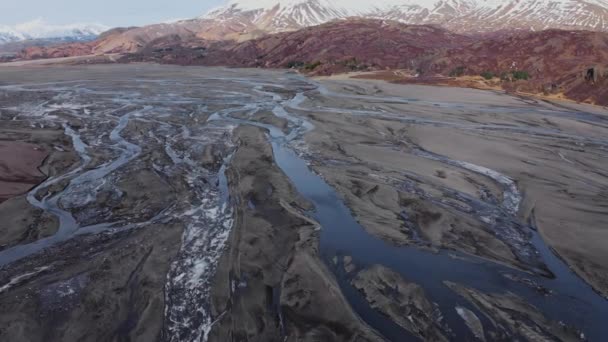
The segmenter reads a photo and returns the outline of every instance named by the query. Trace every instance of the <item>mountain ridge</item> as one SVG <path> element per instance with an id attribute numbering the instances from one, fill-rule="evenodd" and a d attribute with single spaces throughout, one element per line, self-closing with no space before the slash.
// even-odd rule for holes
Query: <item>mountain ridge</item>
<path id="1" fill-rule="evenodd" d="M 271 33 L 300 29 L 307 26 L 314 26 L 334 20 L 352 17 L 393 20 L 408 24 L 436 24 L 458 33 L 478 33 L 509 29 L 528 30 L 542 30 L 555 28 L 572 30 L 577 29 L 608 31 L 608 1 L 602 0 L 441 0 L 380 0 L 372 2 L 357 1 L 349 2 L 342 0 L 333 1 L 325 0 L 265 0 L 261 1 L 237 0 L 231 1 L 226 5 L 212 10 L 199 19 L 223 21 L 234 20 L 241 22 L 245 26 L 253 26 Z"/>
<path id="2" fill-rule="evenodd" d="M 84 41 L 93 39 L 110 28 L 104 25 L 91 23 L 79 23 L 64 25 L 58 25 L 50 24 L 41 19 L 31 21 L 12 26 L 4 25 L 0 25 L 0 44 L 34 40 L 49 40 Z"/>
<path id="3" fill-rule="evenodd" d="M 262 37 L 269 34 L 294 31 L 338 20 L 349 20 L 354 18 L 395 21 L 406 24 L 423 25 L 437 25 L 459 34 L 488 34 L 505 31 L 541 31 L 546 29 L 587 30 L 608 32 L 608 0 L 397 0 L 379 0 L 372 3 L 360 1 L 350 2 L 343 0 L 265 0 L 259 1 L 239 0 L 229 2 L 225 5 L 211 10 L 205 14 L 196 18 L 172 23 L 161 23 L 127 30 L 104 41 L 96 46 L 94 53 L 131 53 L 136 52 L 155 40 L 167 37 L 178 37 L 182 40 L 200 39 L 209 40 L 231 40 L 239 42 Z"/>

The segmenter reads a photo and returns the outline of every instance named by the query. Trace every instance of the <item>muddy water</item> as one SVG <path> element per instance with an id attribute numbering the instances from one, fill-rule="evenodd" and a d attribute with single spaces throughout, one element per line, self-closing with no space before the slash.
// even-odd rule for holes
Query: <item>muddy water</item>
<path id="1" fill-rule="evenodd" d="M 438 303 L 446 324 L 459 340 L 474 339 L 456 311 L 457 306 L 467 308 L 476 313 L 488 331 L 493 329 L 485 315 L 442 284 L 450 280 L 486 292 L 513 292 L 538 308 L 549 318 L 579 328 L 590 341 L 601 341 L 606 334 L 605 319 L 608 315 L 608 302 L 596 293 L 553 254 L 534 229 L 534 222 L 522 223 L 515 217 L 523 195 L 511 178 L 487 167 L 453 159 L 420 149 L 420 156 L 473 172 L 493 180 L 503 191 L 502 200 L 479 200 L 454 190 L 447 193 L 470 205 L 469 214 L 501 231 L 504 237 L 532 267 L 529 273 L 450 251 L 433 252 L 415 247 L 396 247 L 367 233 L 355 219 L 339 194 L 320 176 L 311 171 L 303 154 L 306 149 L 302 137 L 315 127 L 298 113 L 348 113 L 353 115 L 396 118 L 420 125 L 446 125 L 460 129 L 484 130 L 497 129 L 514 131 L 520 134 L 543 134 L 556 139 L 574 139 L 583 143 L 608 144 L 604 139 L 570 136 L 556 130 L 521 127 L 512 127 L 423 119 L 385 111 L 357 110 L 324 105 L 323 98 L 355 99 L 373 104 L 421 102 L 417 98 L 406 99 L 370 95 L 360 96 L 329 91 L 320 84 L 292 74 L 211 69 L 187 75 L 180 71 L 155 67 L 147 71 L 155 74 L 146 78 L 126 75 L 118 81 L 111 78 L 100 81 L 76 81 L 55 86 L 53 82 L 19 87 L 4 87 L 5 91 L 54 92 L 56 104 L 40 103 L 31 107 L 29 120 L 36 123 L 59 121 L 82 161 L 74 170 L 46 181 L 29 194 L 28 199 L 32 205 L 59 217 L 60 228 L 54 236 L 0 251 L 0 266 L 10 265 L 81 234 L 109 233 L 115 229 L 133 229 L 160 220 L 181 220 L 186 227 L 180 252 L 167 278 L 166 336 L 171 340 L 204 340 L 216 318 L 209 313 L 209 284 L 232 227 L 232 206 L 223 172 L 230 162 L 231 143 L 226 145 L 222 167 L 216 173 L 190 160 L 190 150 L 219 141 L 230 142 L 232 130 L 236 125 L 249 124 L 267 129 L 276 162 L 302 195 L 315 206 L 308 214 L 322 225 L 320 245 L 323 257 L 336 276 L 345 295 L 357 313 L 369 324 L 391 341 L 416 339 L 368 305 L 363 296 L 350 285 L 350 276 L 330 262 L 335 256 L 350 255 L 359 266 L 379 264 L 389 267 L 424 288 L 432 301 Z M 150 144 L 167 155 L 167 165 L 152 165 L 160 173 L 172 178 L 178 173 L 188 180 L 190 196 L 185 200 L 176 202 L 151 219 L 139 220 L 100 217 L 94 224 L 82 225 L 65 203 L 81 201 L 94 203 L 99 189 L 114 182 L 116 176 L 131 167 L 144 167 L 138 163 L 143 149 Z M 154 125 L 147 141 L 137 141 L 143 137 L 127 136 L 128 125 L 133 122 L 146 122 Z M 90 114 L 78 101 L 88 96 L 96 101 L 113 103 L 112 110 Z M 288 122 L 288 130 L 254 120 L 250 117 L 265 110 Z M 548 297 L 525 285 L 505 279 L 505 272 L 530 279 L 554 293 Z M 73 128 L 67 119 L 93 120 L 92 115 L 99 115 L 106 131 L 93 124 L 83 129 Z M 99 150 L 110 151 L 111 157 L 97 165 L 91 165 L 93 153 Z M 394 186 L 425 196 L 425 192 L 403 179 Z M 63 190 L 47 195 L 44 190 L 68 179 L 68 184 Z M 466 110 L 468 104 L 439 102 L 430 104 Z M 173 115 L 190 116 L 189 126 L 176 124 Z M 571 113 L 582 120 L 604 120 L 600 116 Z M 551 113 L 550 109 L 531 107 L 532 112 Z M 555 116 L 567 116 L 571 112 L 555 109 Z M 56 114 L 57 107 L 70 113 L 67 117 Z M 176 107 L 187 104 L 192 113 Z M 15 111 L 26 117 L 23 108 Z M 192 94 L 192 87 L 203 90 Z M 124 106 L 135 106 L 126 112 Z"/>

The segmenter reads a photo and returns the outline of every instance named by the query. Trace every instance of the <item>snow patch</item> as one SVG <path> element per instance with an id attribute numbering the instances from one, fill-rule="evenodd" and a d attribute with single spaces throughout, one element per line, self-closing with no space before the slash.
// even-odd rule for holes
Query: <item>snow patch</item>
<path id="1" fill-rule="evenodd" d="M 78 23 L 63 25 L 50 24 L 40 17 L 39 18 L 12 26 L 4 25 L 0 25 L 0 43 L 34 39 L 59 39 L 63 38 L 73 40 L 86 40 L 91 39 L 108 30 L 111 27 L 95 23 Z"/>

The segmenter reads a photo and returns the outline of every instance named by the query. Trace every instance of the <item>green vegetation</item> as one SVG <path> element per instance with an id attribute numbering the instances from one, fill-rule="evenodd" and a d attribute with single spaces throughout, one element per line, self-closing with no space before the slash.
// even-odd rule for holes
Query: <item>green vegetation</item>
<path id="1" fill-rule="evenodd" d="M 301 61 L 291 61 L 286 64 L 287 69 L 288 68 L 293 69 L 303 69 L 308 71 L 312 71 L 314 70 L 322 64 L 320 61 L 310 62 L 306 63 Z"/>
<path id="2" fill-rule="evenodd" d="M 298 61 L 291 61 L 287 63 L 287 68 L 293 69 L 297 69 L 302 68 L 305 64 L 304 62 Z"/>
<path id="3" fill-rule="evenodd" d="M 484 79 L 489 80 L 493 79 L 493 78 L 497 76 L 494 73 L 489 71 L 485 71 L 480 74 Z"/>
<path id="4" fill-rule="evenodd" d="M 452 77 L 459 77 L 464 75 L 466 70 L 466 67 L 462 66 L 460 66 L 455 68 L 450 72 L 449 76 Z"/>
<path id="5" fill-rule="evenodd" d="M 502 81 L 512 81 L 523 80 L 527 80 L 531 77 L 530 76 L 528 72 L 523 70 L 515 70 L 517 71 L 509 72 L 505 72 L 501 73 L 500 77 Z"/>
<path id="6" fill-rule="evenodd" d="M 352 71 L 361 70 L 367 69 L 367 65 L 363 64 L 360 63 L 355 57 L 338 62 L 341 64 Z"/>
<path id="7" fill-rule="evenodd" d="M 522 71 L 518 70 L 513 72 L 513 78 L 516 80 L 528 80 L 529 78 L 529 73 L 526 71 Z"/>
<path id="8" fill-rule="evenodd" d="M 304 65 L 304 69 L 308 71 L 312 71 L 314 70 L 322 64 L 320 61 L 318 61 L 311 63 L 307 63 Z"/>

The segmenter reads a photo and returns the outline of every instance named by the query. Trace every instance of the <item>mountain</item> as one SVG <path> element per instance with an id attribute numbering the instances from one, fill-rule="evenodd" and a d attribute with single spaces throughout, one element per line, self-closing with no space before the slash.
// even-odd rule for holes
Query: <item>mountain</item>
<path id="1" fill-rule="evenodd" d="M 13 30 L 7 27 L 4 27 L 0 26 L 0 44 L 2 44 L 24 40 L 25 38 L 21 33 Z"/>
<path id="2" fill-rule="evenodd" d="M 397 22 L 368 19 L 350 19 L 309 27 L 296 31 L 284 32 L 242 42 L 226 41 L 178 40 L 173 37 L 157 40 L 131 56 L 138 58 L 142 58 L 163 63 L 186 64 L 221 65 L 245 67 L 304 67 L 317 63 L 315 69 L 316 73 L 332 73 L 367 68 L 379 69 L 390 68 L 410 68 L 416 62 L 446 49 L 458 47 L 473 41 L 469 36 L 453 33 L 440 27 L 402 24 Z"/>
<path id="3" fill-rule="evenodd" d="M 85 41 L 94 39 L 103 32 L 110 28 L 99 24 L 80 24 L 58 25 L 49 24 L 40 19 L 12 26 L 0 25 L 0 44 L 15 42 L 38 40 L 57 43 L 64 42 Z"/>
<path id="4" fill-rule="evenodd" d="M 340 20 L 295 31 L 277 33 L 242 42 L 193 40 L 170 37 L 158 39 L 136 52 L 125 56 L 120 62 L 149 62 L 190 65 L 279 68 L 296 68 L 308 74 L 327 75 L 351 71 L 405 70 L 422 75 L 418 79 L 423 82 L 425 78 L 445 78 L 456 73 L 466 76 L 479 76 L 486 73 L 498 76 L 504 75 L 505 81 L 495 80 L 503 89 L 537 93 L 561 94 L 571 99 L 604 105 L 608 105 L 608 32 L 548 30 L 536 32 L 505 32 L 500 34 L 473 36 L 455 33 L 434 25 L 408 25 L 393 21 L 355 18 L 347 20 Z M 526 75 L 527 80 L 519 82 L 508 79 L 515 71 Z M 594 80 L 587 79 L 589 69 L 594 74 Z"/>
<path id="5" fill-rule="evenodd" d="M 444 79 L 454 74 L 466 76 L 495 75 L 494 85 L 503 89 L 542 94 L 552 94 L 580 101 L 608 106 L 608 33 L 580 30 L 557 30 L 502 32 L 480 35 L 472 35 L 455 33 L 436 25 L 410 25 L 388 20 L 349 18 L 298 30 L 265 35 L 244 41 L 201 39 L 195 31 L 186 28 L 197 27 L 206 20 L 185 21 L 177 25 L 170 25 L 172 34 L 161 34 L 150 27 L 117 29 L 108 31 L 92 42 L 67 44 L 45 47 L 31 47 L 23 50 L 17 58 L 32 59 L 98 54 L 100 49 L 112 46 L 123 55 L 117 62 L 150 62 L 170 64 L 245 67 L 296 68 L 307 74 L 326 75 L 351 71 L 394 71 L 401 75 L 418 74 L 414 81 L 423 83 L 430 79 Z M 527 76 L 519 82 L 513 76 L 516 71 Z M 140 39 L 147 33 L 146 39 Z"/>
<path id="6" fill-rule="evenodd" d="M 431 24 L 440 25 L 452 31 L 461 33 L 488 32 L 503 30 L 541 30 L 554 28 L 576 30 L 608 31 L 608 0 L 379 0 L 373 1 L 353 0 L 235 0 L 200 17 L 205 20 L 213 20 L 223 24 L 231 23 L 252 30 L 260 30 L 271 33 L 288 31 L 321 24 L 332 20 L 348 18 L 353 16 L 376 19 L 393 20 L 409 24 Z"/>
<path id="7" fill-rule="evenodd" d="M 293 31 L 337 20 L 344 20 L 356 17 L 367 19 L 390 20 L 407 24 L 436 25 L 457 33 L 468 34 L 491 33 L 499 31 L 536 31 L 551 29 L 608 31 L 608 0 L 374 0 L 237 0 L 215 9 L 198 18 L 170 23 L 157 24 L 126 30 L 121 34 L 99 42 L 92 51 L 96 53 L 130 53 L 138 51 L 154 41 L 172 37 L 183 41 L 195 39 L 214 40 L 232 40 L 240 42 L 261 37 L 268 34 Z"/>
<path id="8" fill-rule="evenodd" d="M 13 54 L 12 59 L 26 59 L 28 60 L 80 56 L 98 54 L 100 47 L 109 42 L 116 42 L 120 41 L 123 34 L 135 28 L 115 28 L 106 31 L 98 35 L 95 40 L 85 41 L 65 41 L 62 43 L 57 43 L 57 41 L 45 41 L 41 40 L 31 41 L 25 41 L 17 43 L 8 43 L 0 46 L 0 57 L 3 51 L 11 51 L 12 47 L 14 53 L 14 46 L 21 47 L 17 54 Z"/>

